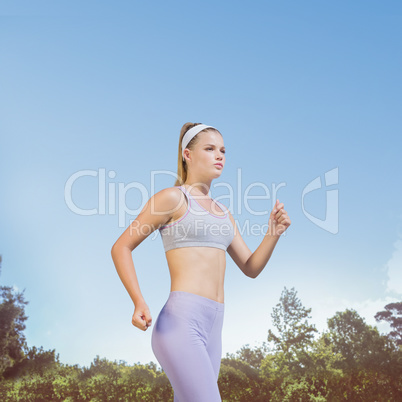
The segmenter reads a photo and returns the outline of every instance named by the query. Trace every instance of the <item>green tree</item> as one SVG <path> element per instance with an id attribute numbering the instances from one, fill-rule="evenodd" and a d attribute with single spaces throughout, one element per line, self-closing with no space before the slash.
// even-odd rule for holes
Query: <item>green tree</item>
<path id="1" fill-rule="evenodd" d="M 252 367 L 246 362 L 238 359 L 224 358 L 222 359 L 218 382 L 222 400 L 226 402 L 237 401 L 243 402 L 252 401 L 260 402 L 269 400 L 263 386 L 263 382 L 259 375 L 259 370 Z"/>
<path id="2" fill-rule="evenodd" d="M 314 342 L 314 335 L 317 331 L 314 325 L 309 323 L 311 308 L 305 308 L 298 297 L 295 288 L 289 290 L 285 287 L 281 294 L 280 301 L 273 309 L 272 318 L 273 324 L 276 329 L 276 334 L 269 328 L 268 335 L 268 341 L 270 345 L 273 345 L 261 364 L 261 371 L 260 375 L 264 378 L 266 387 L 272 391 L 270 400 L 274 401 L 295 400 L 303 400 L 313 392 L 309 382 L 303 377 L 312 365 L 313 361 L 311 354 Z"/>
<path id="3" fill-rule="evenodd" d="M 268 340 L 273 346 L 272 350 L 276 352 L 278 356 L 279 367 L 286 365 L 289 370 L 296 373 L 302 373 L 307 363 L 308 357 L 308 352 L 312 345 L 314 340 L 314 335 L 317 331 L 314 325 L 309 323 L 308 319 L 310 318 L 311 308 L 305 308 L 297 296 L 297 291 L 293 288 L 289 290 L 285 287 L 281 294 L 280 301 L 273 309 L 272 318 L 274 327 L 278 330 L 276 335 L 270 328 L 268 331 Z"/>
<path id="4" fill-rule="evenodd" d="M 18 292 L 13 289 L 13 287 L 5 286 L 0 286 L 0 375 L 2 377 L 5 370 L 23 359 L 24 355 L 24 347 L 26 347 L 26 340 L 23 331 L 26 328 L 24 323 L 28 317 L 25 314 L 25 305 L 29 303 L 24 300 L 23 292 Z M 2 259 L 0 255 L 0 272 Z"/>
<path id="5" fill-rule="evenodd" d="M 56 355 L 55 349 L 45 351 L 42 346 L 38 348 L 34 346 L 31 348 L 25 345 L 23 357 L 13 365 L 5 369 L 3 375 L 4 379 L 15 378 L 31 374 L 36 374 L 43 376 L 45 372 L 56 368 L 60 366 L 59 355 Z"/>
<path id="6" fill-rule="evenodd" d="M 262 361 L 267 353 L 267 346 L 264 341 L 261 347 L 255 346 L 252 350 L 248 344 L 242 346 L 240 350 L 236 351 L 236 354 L 227 353 L 226 356 L 227 359 L 238 360 L 243 361 L 249 364 L 251 368 L 259 369 Z"/>
<path id="7" fill-rule="evenodd" d="M 376 322 L 383 321 L 387 321 L 393 329 L 388 335 L 390 339 L 394 341 L 397 346 L 402 346 L 402 302 L 398 302 L 394 303 L 390 303 L 385 306 L 385 311 L 378 312 L 375 316 Z"/>
<path id="8" fill-rule="evenodd" d="M 338 312 L 331 318 L 327 320 L 329 329 L 328 336 L 334 346 L 335 351 L 341 354 L 345 358 L 337 366 L 347 373 L 363 367 L 366 369 L 375 368 L 382 364 L 388 364 L 390 360 L 390 343 L 386 341 L 385 337 L 381 336 L 376 328 L 366 324 L 364 319 L 353 309 L 348 309 L 343 312 Z"/>
<path id="9" fill-rule="evenodd" d="M 127 366 L 124 361 L 123 363 L 112 362 L 107 359 L 97 356 L 88 368 L 84 367 L 81 376 L 82 382 L 80 385 L 81 394 L 84 400 L 99 401 L 147 401 L 151 402 L 156 401 L 166 401 L 173 400 L 173 391 L 165 373 L 159 371 L 153 362 L 143 365 L 138 363 L 133 366 Z"/>
<path id="10" fill-rule="evenodd" d="M 305 377 L 310 385 L 311 396 L 313 395 L 318 399 L 310 399 L 313 400 L 329 400 L 338 401 L 342 400 L 342 393 L 338 392 L 339 390 L 338 385 L 343 377 L 343 371 L 338 368 L 338 363 L 343 360 L 343 356 L 339 353 L 336 352 L 334 347 L 327 333 L 323 333 L 313 344 L 309 355 L 311 360 L 308 368 L 306 368 Z"/>
<path id="11" fill-rule="evenodd" d="M 380 335 L 377 329 L 365 323 L 364 319 L 354 310 L 347 309 L 343 312 L 338 312 L 327 321 L 329 330 L 327 336 L 333 346 L 334 352 L 342 355 L 343 359 L 335 363 L 335 367 L 341 369 L 343 373 L 343 378 L 338 384 L 338 389 L 342 389 L 344 397 L 349 400 L 373 401 L 382 400 L 397 400 L 402 399 L 402 377 L 401 354 L 387 337 Z"/>

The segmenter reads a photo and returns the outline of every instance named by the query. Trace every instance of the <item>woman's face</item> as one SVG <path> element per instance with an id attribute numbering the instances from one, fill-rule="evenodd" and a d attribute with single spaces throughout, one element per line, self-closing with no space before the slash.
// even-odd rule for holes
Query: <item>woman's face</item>
<path id="1" fill-rule="evenodd" d="M 209 176 L 207 172 L 211 172 L 210 176 L 219 177 L 225 164 L 225 151 L 224 142 L 222 136 L 215 131 L 206 131 L 198 134 L 199 140 L 190 154 L 191 162 L 189 162 L 192 168 L 199 172 L 205 172 Z M 217 166 L 216 164 L 221 164 L 221 166 Z"/>

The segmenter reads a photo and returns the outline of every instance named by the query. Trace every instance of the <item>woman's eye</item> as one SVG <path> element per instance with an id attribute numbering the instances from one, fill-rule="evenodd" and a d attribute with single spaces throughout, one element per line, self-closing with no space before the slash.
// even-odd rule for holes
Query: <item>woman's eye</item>
<path id="1" fill-rule="evenodd" d="M 210 147 L 208 148 L 206 149 L 208 150 L 212 150 L 214 149 Z M 225 154 L 227 152 L 225 151 L 220 151 Z"/>

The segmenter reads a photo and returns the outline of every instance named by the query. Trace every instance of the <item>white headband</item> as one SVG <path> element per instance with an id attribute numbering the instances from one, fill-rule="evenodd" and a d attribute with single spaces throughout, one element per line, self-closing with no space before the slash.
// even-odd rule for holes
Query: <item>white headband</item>
<path id="1" fill-rule="evenodd" d="M 182 142 L 182 153 L 183 161 L 185 160 L 184 155 L 184 151 L 191 139 L 201 131 L 207 128 L 212 128 L 216 129 L 214 127 L 202 124 L 199 124 L 187 131 L 183 137 Z"/>

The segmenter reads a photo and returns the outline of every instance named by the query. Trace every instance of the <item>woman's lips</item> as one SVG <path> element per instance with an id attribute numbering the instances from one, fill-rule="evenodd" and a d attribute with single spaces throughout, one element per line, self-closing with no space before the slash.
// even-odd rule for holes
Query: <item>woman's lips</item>
<path id="1" fill-rule="evenodd" d="M 223 165 L 219 163 L 218 163 L 214 165 L 218 167 L 220 168 L 223 168 Z"/>

